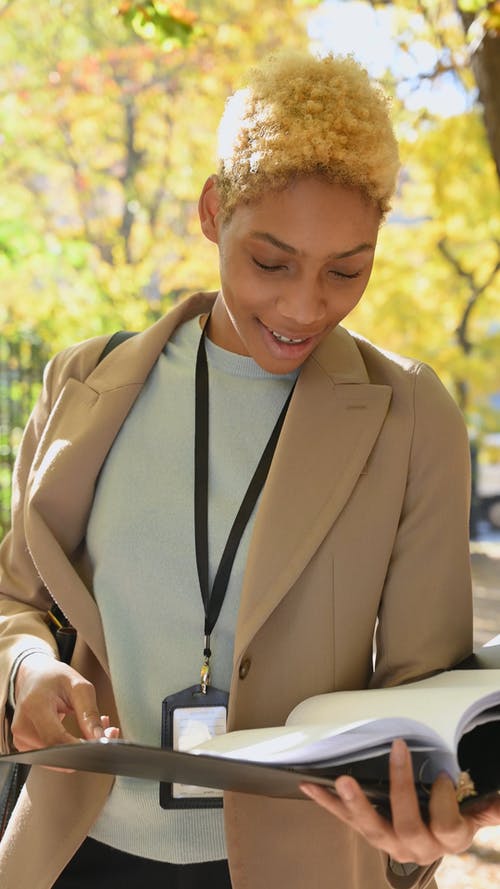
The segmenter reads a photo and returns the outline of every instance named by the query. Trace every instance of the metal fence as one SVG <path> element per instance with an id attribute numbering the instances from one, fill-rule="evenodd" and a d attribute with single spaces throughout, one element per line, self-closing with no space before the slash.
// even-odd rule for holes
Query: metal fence
<path id="1" fill-rule="evenodd" d="M 48 358 L 49 351 L 44 343 L 32 335 L 19 333 L 14 338 L 0 337 L 0 541 L 10 526 L 11 485 L 13 466 L 24 428 L 34 403 L 40 391 L 43 369 Z"/>

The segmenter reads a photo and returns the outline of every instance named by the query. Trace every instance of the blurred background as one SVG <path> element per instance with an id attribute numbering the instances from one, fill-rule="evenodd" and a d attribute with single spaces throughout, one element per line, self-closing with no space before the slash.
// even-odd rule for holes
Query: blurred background
<path id="1" fill-rule="evenodd" d="M 377 262 L 367 293 L 346 324 L 387 349 L 426 361 L 437 371 L 461 408 L 469 429 L 473 470 L 471 542 L 476 602 L 476 641 L 481 643 L 500 630 L 500 0 L 372 0 L 237 0 L 191 0 L 185 3 L 91 0 L 0 0 L 0 539 L 9 526 L 11 472 L 23 427 L 37 393 L 45 361 L 62 347 L 97 334 L 144 327 L 190 291 L 217 287 L 216 249 L 199 235 L 196 207 L 199 189 L 215 167 L 216 126 L 228 94 L 243 83 L 248 67 L 269 52 L 283 46 L 309 47 L 316 53 L 353 53 L 393 96 L 393 120 L 400 142 L 403 163 L 395 205 L 381 232 Z M 439 886 L 460 889 L 490 885 L 500 878 L 500 844 L 494 835 L 488 835 L 484 852 L 477 843 L 472 853 L 443 863 Z"/>

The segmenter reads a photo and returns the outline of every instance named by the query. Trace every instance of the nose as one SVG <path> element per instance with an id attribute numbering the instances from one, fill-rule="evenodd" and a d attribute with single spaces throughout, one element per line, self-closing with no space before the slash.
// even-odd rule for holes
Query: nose
<path id="1" fill-rule="evenodd" d="M 326 313 L 326 303 L 320 284 L 316 282 L 307 283 L 303 281 L 294 285 L 290 284 L 280 292 L 277 301 L 277 308 L 282 318 L 291 324 L 294 330 L 307 333 L 309 329 L 315 332 L 317 327 L 324 320 Z"/>

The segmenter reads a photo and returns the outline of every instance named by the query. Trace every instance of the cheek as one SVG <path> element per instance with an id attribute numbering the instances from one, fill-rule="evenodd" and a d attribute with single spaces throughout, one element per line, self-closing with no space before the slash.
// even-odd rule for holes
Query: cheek
<path id="1" fill-rule="evenodd" d="M 335 316 L 337 321 L 341 320 L 349 314 L 358 304 L 362 298 L 366 287 L 366 282 L 354 288 L 350 288 L 342 294 L 337 294 L 332 298 L 331 305 L 331 311 L 333 316 Z"/>
<path id="2" fill-rule="evenodd" d="M 276 288 L 269 282 L 262 281 L 261 277 L 252 273 L 247 267 L 242 268 L 240 263 L 239 267 L 226 268 L 226 274 L 220 276 L 226 303 L 234 312 L 243 311 L 247 313 L 258 312 L 261 307 L 266 305 L 272 300 Z"/>

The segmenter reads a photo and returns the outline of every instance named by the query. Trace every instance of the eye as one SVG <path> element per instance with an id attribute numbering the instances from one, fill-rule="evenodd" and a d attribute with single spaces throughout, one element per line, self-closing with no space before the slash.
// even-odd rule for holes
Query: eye
<path id="1" fill-rule="evenodd" d="M 286 265 L 269 265 L 259 262 L 255 257 L 251 257 L 253 262 L 259 269 L 270 272 L 274 272 L 288 269 Z"/>
<path id="2" fill-rule="evenodd" d="M 338 271 L 339 270 L 330 270 L 329 274 L 336 278 L 345 279 L 355 279 L 361 275 L 361 270 L 350 274 Z"/>

